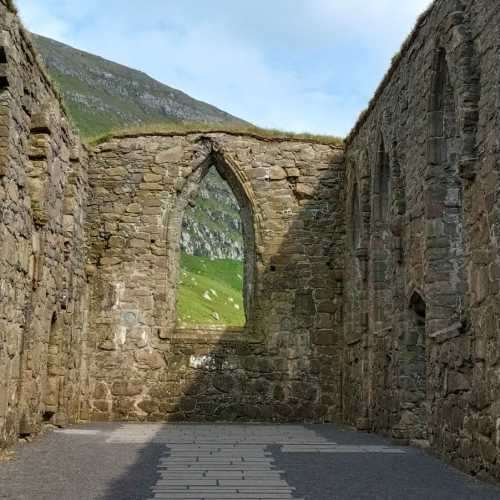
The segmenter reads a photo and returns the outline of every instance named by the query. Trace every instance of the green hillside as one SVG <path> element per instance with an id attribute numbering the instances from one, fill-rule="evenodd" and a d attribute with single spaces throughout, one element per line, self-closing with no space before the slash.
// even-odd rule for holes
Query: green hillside
<path id="1" fill-rule="evenodd" d="M 245 320 L 243 301 L 243 278 L 244 266 L 242 262 L 228 259 L 221 259 L 211 260 L 207 258 L 181 254 L 181 275 L 177 307 L 178 327 L 190 327 L 201 325 L 231 326 L 235 327 L 244 326 Z"/>
<path id="2" fill-rule="evenodd" d="M 211 105 L 193 98 L 183 92 L 155 80 L 144 73 L 82 51 L 48 38 L 33 34 L 33 40 L 51 76 L 60 88 L 66 104 L 83 138 L 95 137 L 115 129 L 120 128 L 168 122 L 184 123 L 189 122 L 231 125 L 249 125 L 249 124 Z"/>

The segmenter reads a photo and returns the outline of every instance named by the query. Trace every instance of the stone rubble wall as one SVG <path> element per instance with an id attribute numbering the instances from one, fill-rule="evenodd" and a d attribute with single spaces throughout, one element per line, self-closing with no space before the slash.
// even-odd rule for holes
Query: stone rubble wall
<path id="1" fill-rule="evenodd" d="M 499 242 L 499 112 L 500 8 L 496 0 L 438 0 L 425 15 L 371 105 L 350 136 L 346 149 L 346 233 L 343 403 L 344 419 L 359 428 L 385 432 L 395 437 L 420 441 L 468 472 L 500 480 L 500 406 L 499 355 L 500 351 Z"/>
<path id="2" fill-rule="evenodd" d="M 11 443 L 19 436 L 37 433 L 43 421 L 61 424 L 76 420 L 85 414 L 87 387 L 86 351 L 87 325 L 86 243 L 84 229 L 86 207 L 88 154 L 74 135 L 54 89 L 37 62 L 28 37 L 16 16 L 4 1 L 0 0 L 0 408 L 0 446 Z"/>
<path id="3" fill-rule="evenodd" d="M 343 252 L 343 180 L 343 151 L 336 147 L 292 141 L 268 140 L 218 133 L 118 138 L 97 147 L 89 178 L 93 193 L 89 206 L 89 235 L 91 240 L 92 296 L 89 318 L 93 346 L 91 417 L 102 420 L 234 420 L 319 421 L 336 419 L 340 414 L 340 373 L 341 307 Z M 240 204 L 245 235 L 247 291 L 247 326 L 241 331 L 176 329 L 175 304 L 182 219 L 186 207 L 196 198 L 201 180 L 213 164 L 231 187 Z"/>

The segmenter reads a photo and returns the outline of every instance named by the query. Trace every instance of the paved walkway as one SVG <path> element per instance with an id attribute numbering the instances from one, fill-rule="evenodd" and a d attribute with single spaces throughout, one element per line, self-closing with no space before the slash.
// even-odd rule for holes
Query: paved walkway
<path id="1" fill-rule="evenodd" d="M 350 499 L 383 500 L 387 499 L 464 500 L 500 499 L 500 489 L 474 480 L 416 449 L 395 447 L 379 437 L 340 429 L 334 426 L 270 425 L 212 425 L 101 424 L 74 427 L 51 433 L 28 445 L 18 446 L 14 460 L 0 463 L 0 499 L 19 500 L 72 500 L 83 499 L 124 500 L 345 500 Z"/>

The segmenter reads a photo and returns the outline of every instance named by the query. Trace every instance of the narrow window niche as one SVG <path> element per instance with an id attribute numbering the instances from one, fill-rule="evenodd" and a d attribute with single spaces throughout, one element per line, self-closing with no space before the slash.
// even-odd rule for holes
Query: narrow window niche
<path id="1" fill-rule="evenodd" d="M 461 141 L 457 103 L 444 48 L 435 52 L 435 74 L 432 89 L 430 117 L 429 158 L 427 189 L 428 193 L 427 198 L 433 202 L 426 207 L 428 212 L 427 247 L 427 283 L 432 292 L 429 296 L 429 304 L 428 319 L 431 331 L 439 330 L 460 322 L 465 329 L 468 323 L 467 304 L 467 284 L 465 262 L 465 245 L 463 205 L 463 187 L 459 172 L 459 164 Z"/>
<path id="2" fill-rule="evenodd" d="M 400 383 L 402 399 L 407 416 L 408 438 L 427 439 L 427 389 L 426 385 L 428 380 L 426 346 L 426 323 L 427 305 L 421 295 L 415 291 L 410 299 L 409 308 L 408 326 L 402 347 L 402 353 L 400 371 Z"/>
<path id="3" fill-rule="evenodd" d="M 44 421 L 49 422 L 58 411 L 59 403 L 59 396 L 61 380 L 60 369 L 61 320 L 58 316 L 56 312 L 54 312 L 51 319 L 48 343 L 47 364 L 47 380 L 45 400 L 45 411 L 43 415 Z"/>
<path id="4" fill-rule="evenodd" d="M 356 183 L 353 188 L 351 213 L 352 215 L 352 249 L 354 253 L 361 247 L 361 228 L 362 224 L 359 203 L 358 187 Z"/>
<path id="5" fill-rule="evenodd" d="M 376 193 L 378 196 L 378 205 L 377 209 L 378 220 L 382 223 L 388 223 L 390 204 L 390 187 L 391 173 L 389 156 L 386 150 L 383 138 L 381 135 L 379 142 L 379 146 L 377 162 L 377 173 L 375 181 L 376 183 Z"/>
<path id="6" fill-rule="evenodd" d="M 242 328 L 246 325 L 245 302 L 245 241 L 240 206 L 228 183 L 221 176 L 213 165 L 202 180 L 194 204 L 186 209 L 183 220 L 181 239 L 180 268 L 177 301 L 177 327 L 184 329 Z"/>

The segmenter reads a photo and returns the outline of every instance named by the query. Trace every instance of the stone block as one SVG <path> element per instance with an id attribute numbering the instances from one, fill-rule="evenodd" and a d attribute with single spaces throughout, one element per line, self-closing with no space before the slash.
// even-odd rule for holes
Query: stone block
<path id="1" fill-rule="evenodd" d="M 134 357 L 139 366 L 144 369 L 157 370 L 166 366 L 164 358 L 160 353 L 156 351 L 151 351 L 141 350 L 134 353 Z"/>
<path id="2" fill-rule="evenodd" d="M 149 415 L 152 415 L 159 412 L 159 403 L 156 401 L 150 399 L 146 399 L 139 402 L 137 405 L 142 411 Z"/>
<path id="3" fill-rule="evenodd" d="M 160 152 L 156 155 L 155 159 L 155 163 L 159 164 L 170 163 L 177 163 L 181 161 L 185 152 L 181 146 L 176 146 L 169 149 Z"/>
<path id="4" fill-rule="evenodd" d="M 327 301 L 322 301 L 318 304 L 317 309 L 318 312 L 323 313 L 335 313 L 337 309 L 337 307 L 335 303 L 331 300 L 325 300 Z"/>
<path id="5" fill-rule="evenodd" d="M 316 345 L 325 346 L 333 345 L 335 341 L 335 338 L 332 331 L 331 330 L 327 330 L 321 331 L 322 330 L 318 331 L 317 331 L 312 334 L 312 343 Z"/>
<path id="6" fill-rule="evenodd" d="M 31 118 L 31 122 L 30 129 L 33 134 L 52 134 L 51 127 L 51 117 L 49 112 L 46 111 L 33 114 Z"/>
<path id="7" fill-rule="evenodd" d="M 269 172 L 269 176 L 271 180 L 282 180 L 287 178 L 287 174 L 285 170 L 284 169 L 280 167 L 274 166 L 275 167 L 271 167 Z"/>
<path id="8" fill-rule="evenodd" d="M 450 371 L 447 375 L 447 394 L 459 392 L 466 391 L 470 389 L 470 382 L 466 376 L 462 373 L 455 371 Z"/>
<path id="9" fill-rule="evenodd" d="M 289 179 L 297 179 L 300 175 L 300 170 L 297 168 L 291 167 L 293 168 L 285 168 L 286 173 Z"/>
<path id="10" fill-rule="evenodd" d="M 312 291 L 303 291 L 305 292 L 300 292 L 296 294 L 295 303 L 295 313 L 301 315 L 315 315 L 315 306 L 314 301 L 312 295 Z"/>
<path id="11" fill-rule="evenodd" d="M 314 198 L 315 194 L 315 189 L 311 185 L 300 182 L 296 184 L 295 189 L 295 193 L 298 199 L 310 199 Z"/>
<path id="12" fill-rule="evenodd" d="M 129 243 L 130 247 L 135 248 L 148 248 L 152 245 L 151 244 L 149 241 L 140 239 L 133 238 L 129 240 Z"/>
<path id="13" fill-rule="evenodd" d="M 142 213 L 143 209 L 141 205 L 138 203 L 132 203 L 127 206 L 126 211 L 127 213 L 138 214 Z"/>
<path id="14" fill-rule="evenodd" d="M 145 173 L 143 177 L 143 182 L 146 183 L 161 183 L 163 179 L 163 177 L 162 175 L 147 173 Z"/>

